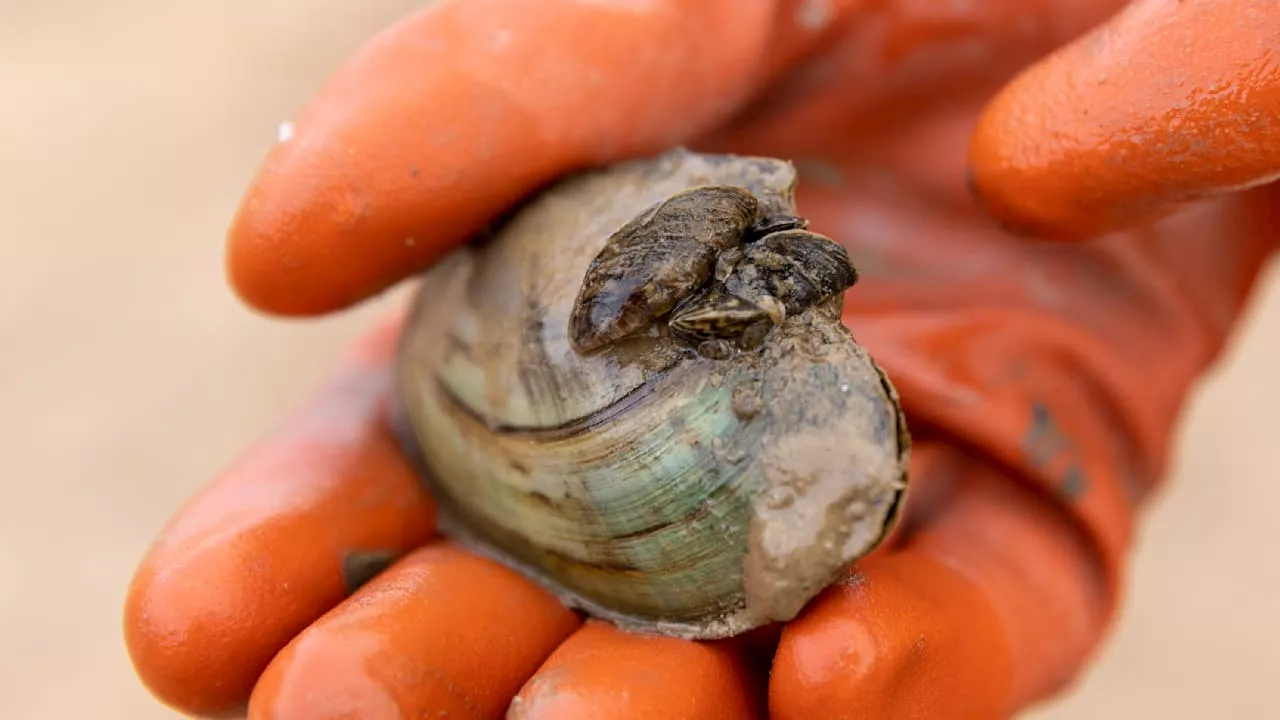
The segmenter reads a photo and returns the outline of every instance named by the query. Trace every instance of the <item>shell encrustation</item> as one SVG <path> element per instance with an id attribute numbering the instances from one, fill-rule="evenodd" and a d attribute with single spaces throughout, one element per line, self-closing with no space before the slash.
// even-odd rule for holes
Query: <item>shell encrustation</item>
<path id="1" fill-rule="evenodd" d="M 795 170 L 784 160 L 675 152 L 570 177 L 530 200 L 482 242 L 461 249 L 428 272 L 403 336 L 398 372 L 398 410 L 403 440 L 439 506 L 441 532 L 520 571 L 571 605 L 628 629 L 691 638 L 721 638 L 794 617 L 809 600 L 880 543 L 896 520 L 906 487 L 909 438 L 892 384 L 841 323 L 843 291 L 857 280 L 842 247 L 808 229 L 794 208 Z"/>

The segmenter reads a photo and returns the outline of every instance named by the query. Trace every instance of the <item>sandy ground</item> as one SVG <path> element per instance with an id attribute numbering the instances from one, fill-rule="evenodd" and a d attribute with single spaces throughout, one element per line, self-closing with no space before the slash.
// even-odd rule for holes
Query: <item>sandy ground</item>
<path id="1" fill-rule="evenodd" d="M 285 120 L 360 41 L 418 3 L 405 0 L 271 0 L 192 3 L 7 0 L 0 4 L 0 375 L 0 436 L 9 465 L 0 507 L 0 560 L 7 581 L 0 593 L 0 694 L 10 705 L 0 716 L 23 719 L 176 717 L 150 699 L 135 679 L 122 646 L 119 619 L 125 583 L 152 536 L 176 505 L 313 389 L 347 341 L 386 303 L 318 322 L 284 324 L 252 315 L 227 293 L 221 272 L 222 234 L 246 181 Z M 1145 519 L 1121 624 L 1072 694 L 1033 715 L 1041 720 L 1128 718 L 1280 718 L 1279 653 L 1280 568 L 1271 551 L 1279 539 L 1269 509 L 1280 502 L 1280 445 L 1263 430 L 1269 409 L 1280 394 L 1280 284 L 1271 281 L 1257 299 L 1235 346 L 1200 390 L 1186 421 L 1171 487 Z"/>

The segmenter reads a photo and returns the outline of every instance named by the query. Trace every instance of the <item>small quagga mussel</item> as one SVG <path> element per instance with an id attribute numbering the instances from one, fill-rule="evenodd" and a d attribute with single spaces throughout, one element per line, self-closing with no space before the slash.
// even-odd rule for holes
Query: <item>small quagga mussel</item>
<path id="1" fill-rule="evenodd" d="M 858 279 L 844 248 L 826 237 L 807 231 L 808 221 L 773 208 L 762 209 L 758 199 L 748 188 L 715 185 L 687 189 L 650 207 L 615 232 L 589 266 L 570 318 L 570 341 L 579 352 L 590 352 L 647 329 L 669 313 L 668 329 L 677 337 L 697 344 L 701 354 L 722 359 L 730 353 L 729 341 L 746 350 L 757 348 L 773 326 L 850 288 Z"/>
<path id="2" fill-rule="evenodd" d="M 893 385 L 841 322 L 843 295 L 858 279 L 845 250 L 796 215 L 794 166 L 781 160 L 676 151 L 569 177 L 525 204 L 486 240 L 459 250 L 428 272 L 405 331 L 398 364 L 398 420 L 403 443 L 438 503 L 442 533 L 523 573 L 574 607 L 628 629 L 691 638 L 721 638 L 794 617 L 805 604 L 883 540 L 895 523 L 906 491 L 910 439 Z"/>

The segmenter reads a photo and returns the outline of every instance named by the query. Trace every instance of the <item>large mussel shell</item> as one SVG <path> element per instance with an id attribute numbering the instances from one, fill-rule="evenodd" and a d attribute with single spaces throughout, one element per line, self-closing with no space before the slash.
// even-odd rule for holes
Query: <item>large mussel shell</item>
<path id="1" fill-rule="evenodd" d="M 677 151 L 567 178 L 524 205 L 484 243 L 463 248 L 429 271 L 404 333 L 398 369 L 398 408 L 404 443 L 439 505 L 442 533 L 523 573 L 571 605 L 628 629 L 692 638 L 721 638 L 793 616 L 856 559 L 878 546 L 895 522 L 905 490 L 909 439 L 895 391 L 884 374 L 841 323 L 842 294 L 784 321 L 756 349 L 723 359 L 705 358 L 669 336 L 659 321 L 647 332 L 583 355 L 568 340 L 569 320 L 587 268 L 614 232 L 653 205 L 688 188 L 715 185 L 744 186 L 759 198 L 762 215 L 793 216 L 795 169 L 786 161 Z"/>

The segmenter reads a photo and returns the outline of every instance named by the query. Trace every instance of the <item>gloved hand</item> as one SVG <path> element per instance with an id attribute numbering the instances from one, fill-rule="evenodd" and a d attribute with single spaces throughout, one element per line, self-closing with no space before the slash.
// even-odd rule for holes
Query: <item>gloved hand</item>
<path id="1" fill-rule="evenodd" d="M 1189 384 L 1214 360 L 1275 242 L 1274 190 L 1235 191 L 1280 172 L 1280 76 L 1272 59 L 1280 12 L 1263 0 L 1186 3 L 1146 0 L 1011 79 L 1015 73 L 1116 11 L 1118 0 L 988 0 L 970 3 L 747 0 L 541 0 L 442 0 L 379 35 L 337 73 L 267 160 L 229 234 L 231 283 L 250 305 L 275 315 L 314 316 L 351 306 L 427 267 L 536 186 L 579 168 L 662 151 L 671 145 L 793 158 L 802 173 L 797 203 L 815 230 L 844 243 L 863 278 L 847 295 L 846 322 L 900 389 L 915 438 L 912 491 L 900 532 L 782 629 L 713 644 L 634 636 L 579 618 L 514 573 L 433 537 L 433 511 L 387 431 L 388 382 L 398 318 L 361 340 L 332 386 L 176 513 L 138 569 L 126 606 L 126 642 L 142 680 L 161 700 L 192 714 L 287 718 L 491 718 L 673 718 L 1003 718 L 1064 688 L 1095 648 L 1116 604 L 1135 514 L 1164 474 L 1171 431 Z M 1000 226 L 1063 240 L 1049 243 L 1014 237 Z M 400 558 L 347 599 L 347 592 L 394 556 Z"/>

